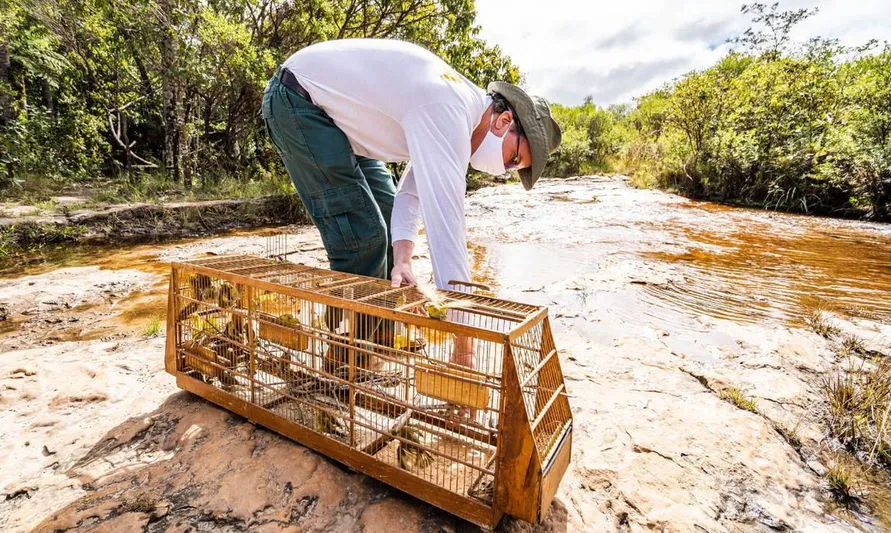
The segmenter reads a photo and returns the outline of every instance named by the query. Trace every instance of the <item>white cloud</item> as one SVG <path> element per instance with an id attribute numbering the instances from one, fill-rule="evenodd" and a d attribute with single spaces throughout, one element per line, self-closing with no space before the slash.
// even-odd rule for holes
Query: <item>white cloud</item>
<path id="1" fill-rule="evenodd" d="M 716 62 L 730 49 L 726 40 L 739 34 L 751 25 L 748 15 L 740 13 L 741 0 L 664 0 L 587 0 L 477 0 L 476 5 L 483 38 L 501 47 L 522 70 L 527 90 L 556 102 L 578 105 L 589 94 L 600 105 L 629 101 L 691 70 L 704 68 Z M 849 45 L 861 44 L 872 38 L 891 41 L 891 3 L 887 0 L 824 0 L 819 3 L 820 12 L 800 25 L 792 35 L 801 41 L 813 36 L 834 37 Z M 783 9 L 815 6 L 817 1 L 794 0 L 781 3 Z"/>

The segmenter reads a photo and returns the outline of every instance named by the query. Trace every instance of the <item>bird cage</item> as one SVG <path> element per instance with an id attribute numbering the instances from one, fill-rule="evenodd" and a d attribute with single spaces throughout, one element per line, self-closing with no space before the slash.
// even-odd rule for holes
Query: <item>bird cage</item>
<path id="1" fill-rule="evenodd" d="M 423 291 L 416 287 L 393 288 L 388 281 L 305 266 L 269 258 L 246 256 L 215 257 L 173 264 L 170 285 L 165 366 L 179 386 L 338 461 L 485 528 L 494 527 L 505 513 L 532 522 L 542 521 L 570 460 L 572 419 L 562 373 L 545 308 L 463 291 Z"/>

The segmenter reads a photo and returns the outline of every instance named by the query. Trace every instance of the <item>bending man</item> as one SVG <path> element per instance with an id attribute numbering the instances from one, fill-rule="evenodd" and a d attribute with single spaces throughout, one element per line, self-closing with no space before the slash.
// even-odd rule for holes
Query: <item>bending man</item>
<path id="1" fill-rule="evenodd" d="M 485 92 L 426 49 L 397 40 L 351 39 L 322 42 L 300 50 L 287 59 L 266 87 L 261 114 L 308 214 L 319 230 L 333 270 L 393 280 L 393 286 L 416 283 L 411 261 L 422 218 L 426 229 L 436 287 L 447 289 L 449 280 L 470 280 L 463 205 L 468 167 L 497 176 L 516 169 L 525 188 L 530 190 L 543 171 L 548 155 L 558 147 L 562 134 L 543 99 L 530 97 L 522 89 L 505 82 L 492 82 Z M 453 361 L 472 367 L 472 347 L 467 339 L 457 339 Z M 397 187 L 383 162 L 410 162 Z"/>

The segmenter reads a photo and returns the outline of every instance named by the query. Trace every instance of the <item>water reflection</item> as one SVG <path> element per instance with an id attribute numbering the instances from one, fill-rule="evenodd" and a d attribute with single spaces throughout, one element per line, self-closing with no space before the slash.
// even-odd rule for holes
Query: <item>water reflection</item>
<path id="1" fill-rule="evenodd" d="M 718 232 L 684 226 L 677 234 L 677 242 L 688 248 L 682 251 L 648 251 L 641 254 L 647 258 L 679 265 L 685 273 L 683 282 L 645 286 L 644 291 L 674 307 L 736 321 L 751 322 L 774 318 L 798 320 L 815 307 L 824 307 L 835 312 L 885 321 L 891 320 L 891 238 L 873 233 L 864 234 L 858 226 L 824 228 L 824 221 L 778 215 L 786 223 L 736 225 Z M 793 221 L 800 231 L 790 232 L 784 226 Z M 721 211 L 707 210 L 712 216 L 721 217 Z"/>

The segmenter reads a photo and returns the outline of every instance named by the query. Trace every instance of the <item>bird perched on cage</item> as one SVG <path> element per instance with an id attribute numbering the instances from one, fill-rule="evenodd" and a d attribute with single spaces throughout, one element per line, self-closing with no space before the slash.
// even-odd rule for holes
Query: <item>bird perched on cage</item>
<path id="1" fill-rule="evenodd" d="M 220 307 L 227 308 L 236 306 L 240 300 L 240 296 L 239 292 L 232 284 L 227 281 L 223 281 L 218 285 L 212 284 L 205 288 L 201 295 L 200 299 L 207 302 L 216 302 Z"/>
<path id="2" fill-rule="evenodd" d="M 188 277 L 188 282 L 190 291 L 189 294 L 192 298 L 203 300 L 202 295 L 206 287 L 211 286 L 212 282 L 211 278 L 209 276 L 201 274 L 194 274 Z M 193 314 L 198 308 L 198 304 L 194 302 L 190 302 L 178 313 L 178 318 L 180 321 Z"/>
<path id="3" fill-rule="evenodd" d="M 339 418 L 332 415 L 326 411 L 318 409 L 315 416 L 314 423 L 315 430 L 319 432 L 343 437 L 347 435 L 347 429 L 342 419 Z"/>
<path id="4" fill-rule="evenodd" d="M 204 344 L 215 336 L 224 332 L 226 325 L 222 316 L 206 316 L 196 313 L 191 314 L 192 322 L 192 338 L 200 344 Z"/>
<path id="5" fill-rule="evenodd" d="M 470 308 L 475 305 L 471 302 L 449 299 L 429 285 L 423 284 L 418 284 L 416 288 L 428 301 L 424 303 L 424 309 L 428 317 L 439 320 L 447 320 L 449 309 L 463 309 Z"/>
<path id="6" fill-rule="evenodd" d="M 239 292 L 232 284 L 227 281 L 222 281 L 216 285 L 209 276 L 202 274 L 195 274 L 189 277 L 189 283 L 190 293 L 193 298 L 202 302 L 218 306 L 224 308 L 236 307 L 241 302 L 241 296 Z M 199 306 L 196 302 L 190 302 L 179 312 L 179 318 L 181 321 L 198 310 Z"/>
<path id="7" fill-rule="evenodd" d="M 241 344 L 247 344 L 247 338 L 248 324 L 245 318 L 237 314 L 233 314 L 229 321 L 226 324 L 224 332 L 225 336 Z"/>

